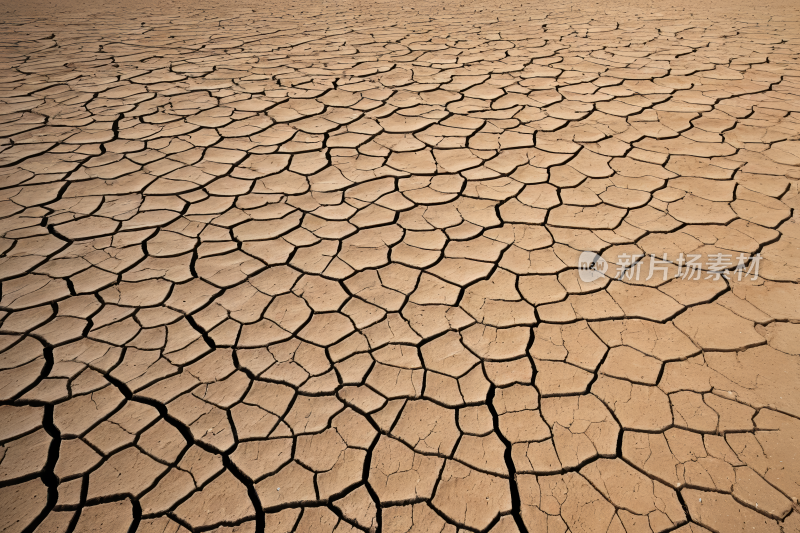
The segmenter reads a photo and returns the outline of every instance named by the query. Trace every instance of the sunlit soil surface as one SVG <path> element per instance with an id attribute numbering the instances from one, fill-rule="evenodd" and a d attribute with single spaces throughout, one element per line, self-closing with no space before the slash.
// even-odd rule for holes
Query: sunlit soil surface
<path id="1" fill-rule="evenodd" d="M 800 16 L 796 2 L 577 2 L 573 3 L 411 2 L 212 3 L 208 2 L 10 3 L 0 6 L 0 487 L 0 530 L 4 533 L 348 533 L 543 533 L 797 533 L 800 529 L 800 274 Z"/>

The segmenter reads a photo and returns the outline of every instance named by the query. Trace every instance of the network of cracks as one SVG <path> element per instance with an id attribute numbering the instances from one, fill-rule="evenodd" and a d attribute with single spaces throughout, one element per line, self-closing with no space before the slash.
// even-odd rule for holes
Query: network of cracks
<path id="1" fill-rule="evenodd" d="M 800 12 L 797 6 L 635 6 L 626 3 L 481 6 L 467 3 L 412 2 L 218 6 L 167 3 L 144 10 L 76 7 L 46 14 L 5 14 L 0 27 L 0 464 L 0 531 L 10 533 L 347 533 L 567 533 L 798 533 L 800 524 L 800 217 Z M 586 250 L 606 260 L 606 276 L 582 276 L 578 262 Z"/>

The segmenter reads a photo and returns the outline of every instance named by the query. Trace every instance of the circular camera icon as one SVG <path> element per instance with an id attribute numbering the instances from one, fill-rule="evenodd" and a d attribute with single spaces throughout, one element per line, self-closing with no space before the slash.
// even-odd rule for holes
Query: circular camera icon
<path id="1" fill-rule="evenodd" d="M 579 271 L 579 278 L 584 282 L 591 282 L 604 276 L 608 268 L 608 264 L 607 261 L 597 254 L 589 251 L 583 251 L 579 257 L 579 263 L 578 267 Z"/>

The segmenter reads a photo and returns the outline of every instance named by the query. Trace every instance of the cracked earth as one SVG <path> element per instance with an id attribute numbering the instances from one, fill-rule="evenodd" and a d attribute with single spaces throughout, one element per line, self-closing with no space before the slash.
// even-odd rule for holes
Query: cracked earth
<path id="1" fill-rule="evenodd" d="M 794 3 L 679 5 L 629 2 L 487 5 L 411 1 L 387 2 L 206 5 L 200 3 L 2 5 L 0 77 L 0 533 L 349 533 L 596 533 L 798 533 L 800 528 L 800 220 L 800 8 Z M 582 251 L 596 252 L 611 265 L 607 275 L 586 282 L 577 270 Z M 748 275 L 707 267 L 720 254 L 737 258 Z M 694 277 L 681 274 L 680 254 L 697 256 L 705 266 Z M 637 277 L 666 256 L 665 277 Z"/>

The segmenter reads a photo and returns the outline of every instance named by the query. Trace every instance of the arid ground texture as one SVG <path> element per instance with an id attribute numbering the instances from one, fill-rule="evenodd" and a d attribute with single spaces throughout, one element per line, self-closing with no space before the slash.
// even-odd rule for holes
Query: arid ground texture
<path id="1" fill-rule="evenodd" d="M 800 6 L 797 2 L 521 2 L 431 1 L 264 2 L 76 1 L 6 2 L 0 12 L 0 533 L 799 533 L 800 521 Z"/>

